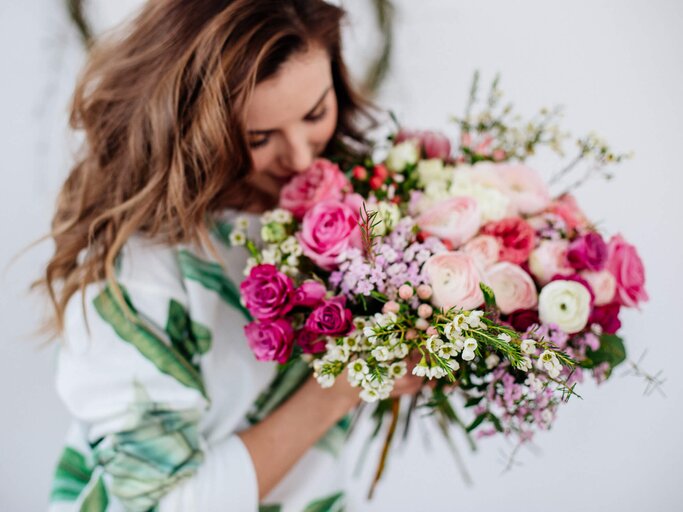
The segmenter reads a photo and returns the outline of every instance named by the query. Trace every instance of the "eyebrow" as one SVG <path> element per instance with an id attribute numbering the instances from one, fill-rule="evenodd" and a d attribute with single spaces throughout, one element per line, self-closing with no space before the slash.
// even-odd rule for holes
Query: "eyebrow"
<path id="1" fill-rule="evenodd" d="M 332 89 L 332 85 L 329 85 L 324 91 L 313 107 L 304 115 L 304 118 L 310 116 L 318 108 L 325 98 L 330 90 Z M 268 135 L 278 130 L 274 129 L 267 129 L 265 130 L 249 130 L 249 135 Z"/>

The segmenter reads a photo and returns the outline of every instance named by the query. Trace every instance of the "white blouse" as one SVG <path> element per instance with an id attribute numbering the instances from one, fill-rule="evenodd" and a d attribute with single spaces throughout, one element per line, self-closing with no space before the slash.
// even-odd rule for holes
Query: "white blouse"
<path id="1" fill-rule="evenodd" d="M 306 374 L 305 365 L 292 365 L 269 386 L 278 373 L 277 364 L 256 361 L 242 332 L 249 316 L 239 303 L 239 286 L 248 254 L 242 247 L 229 247 L 228 235 L 235 212 L 225 212 L 211 233 L 219 261 L 206 248 L 160 245 L 140 236 L 131 237 L 117 261 L 117 278 L 131 311 L 122 309 L 111 288 L 96 282 L 72 297 L 66 309 L 64 343 L 58 356 L 57 392 L 74 418 L 56 473 L 50 500 L 50 512 L 82 510 L 93 511 L 266 511 L 343 510 L 343 497 L 338 456 L 349 424 L 344 419 L 310 450 L 260 505 L 256 477 L 250 455 L 236 432 L 263 418 Z"/>

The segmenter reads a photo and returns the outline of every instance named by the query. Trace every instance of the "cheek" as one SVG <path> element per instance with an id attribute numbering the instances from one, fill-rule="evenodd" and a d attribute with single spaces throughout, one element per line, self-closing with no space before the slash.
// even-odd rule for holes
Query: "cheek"
<path id="1" fill-rule="evenodd" d="M 253 164 L 252 171 L 256 174 L 258 174 L 268 170 L 274 160 L 274 156 L 272 155 L 272 151 L 269 147 L 265 147 L 255 151 L 251 151 L 251 156 Z"/>

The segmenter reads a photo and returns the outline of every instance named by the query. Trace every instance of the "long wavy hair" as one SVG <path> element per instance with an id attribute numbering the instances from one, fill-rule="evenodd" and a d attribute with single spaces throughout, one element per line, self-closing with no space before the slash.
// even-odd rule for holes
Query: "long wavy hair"
<path id="1" fill-rule="evenodd" d="M 325 152 L 344 160 L 359 156 L 369 148 L 357 124 L 363 118 L 372 122 L 371 105 L 352 89 L 342 57 L 340 31 L 344 10 L 320 0 L 151 0 L 132 21 L 93 45 L 73 97 L 70 113 L 70 128 L 84 132 L 84 145 L 59 194 L 50 233 L 55 249 L 40 279 L 32 286 L 47 289 L 54 311 L 46 330 L 53 335 L 63 332 L 65 307 L 72 296 L 90 283 L 105 279 L 115 285 L 114 262 L 123 245 L 134 232 L 171 244 L 188 242 L 212 245 L 208 239 L 210 213 L 229 207 L 241 209 L 254 199 L 256 192 L 248 186 L 246 178 L 252 167 L 243 113 L 257 83 L 274 76 L 285 60 L 317 43 L 329 52 L 339 113 L 335 134 Z"/>

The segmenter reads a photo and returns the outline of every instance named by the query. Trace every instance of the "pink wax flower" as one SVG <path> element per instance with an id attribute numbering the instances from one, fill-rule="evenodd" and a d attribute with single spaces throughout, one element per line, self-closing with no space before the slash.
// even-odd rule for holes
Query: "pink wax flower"
<path id="1" fill-rule="evenodd" d="M 260 320 L 268 320 L 283 316 L 292 308 L 291 297 L 293 289 L 293 283 L 288 276 L 278 271 L 274 265 L 266 264 L 253 266 L 249 275 L 240 286 L 240 290 L 245 302 L 246 307 L 254 317 Z"/>
<path id="2" fill-rule="evenodd" d="M 358 224 L 359 213 L 350 206 L 342 202 L 331 200 L 326 200 L 315 205 L 304 215 L 301 231 L 296 235 L 302 247 L 303 254 L 310 258 L 315 264 L 326 270 L 334 270 L 337 266 L 337 259 L 340 254 L 351 247 L 361 248 L 360 228 Z"/>
<path id="3" fill-rule="evenodd" d="M 525 215 L 530 215 L 538 213 L 547 207 L 551 200 L 550 192 L 545 182 L 536 171 L 522 164 L 498 164 L 496 168 L 501 178 L 505 185 L 505 194 L 510 198 L 512 207 L 517 213 Z"/>
<path id="4" fill-rule="evenodd" d="M 579 237 L 570 243 L 567 254 L 567 260 L 572 267 L 577 270 L 582 270 L 599 271 L 604 267 L 607 257 L 607 245 L 599 234 L 594 232 L 590 232 Z"/>
<path id="5" fill-rule="evenodd" d="M 583 271 L 580 274 L 586 281 L 592 290 L 595 296 L 594 304 L 597 306 L 602 306 L 611 303 L 615 296 L 617 286 L 615 277 L 608 270 L 603 270 L 599 271 Z"/>
<path id="6" fill-rule="evenodd" d="M 296 332 L 296 344 L 300 346 L 304 353 L 311 354 L 321 353 L 325 351 L 325 339 L 319 334 L 303 328 Z"/>
<path id="7" fill-rule="evenodd" d="M 249 345 L 257 360 L 262 361 L 276 361 L 283 365 L 286 362 L 291 354 L 293 346 L 294 332 L 289 322 L 281 318 L 274 321 L 257 322 L 253 322 L 247 325 L 244 329 Z"/>
<path id="8" fill-rule="evenodd" d="M 620 311 L 620 304 L 613 303 L 608 305 L 596 307 L 593 308 L 589 321 L 591 324 L 595 323 L 600 325 L 605 333 L 610 334 L 615 334 L 621 327 L 621 323 L 618 316 Z"/>
<path id="9" fill-rule="evenodd" d="M 456 249 L 476 235 L 481 225 L 481 214 L 475 198 L 463 196 L 458 196 L 440 202 L 421 214 L 416 220 L 417 225 L 426 233 L 437 237 L 450 243 L 452 248 Z"/>
<path id="10" fill-rule="evenodd" d="M 463 246 L 462 250 L 474 258 L 476 262 L 482 269 L 486 269 L 498 261 L 501 245 L 497 238 L 489 235 L 479 235 L 468 242 Z"/>
<path id="11" fill-rule="evenodd" d="M 306 280 L 292 293 L 292 305 L 295 306 L 314 307 L 325 297 L 326 289 L 322 283 L 312 280 Z"/>
<path id="12" fill-rule="evenodd" d="M 432 302 L 435 306 L 446 309 L 453 307 L 471 310 L 481 305 L 485 301 L 479 284 L 482 280 L 473 258 L 462 251 L 450 251 L 433 255 L 425 262 L 423 269 L 432 289 Z"/>
<path id="13" fill-rule="evenodd" d="M 323 301 L 311 314 L 306 320 L 305 324 L 305 328 L 310 331 L 322 335 L 343 335 L 348 333 L 352 326 L 352 314 L 350 310 L 345 307 L 347 299 L 343 296 L 337 296 Z"/>
<path id="14" fill-rule="evenodd" d="M 621 305 L 629 307 L 638 307 L 640 303 L 648 300 L 649 298 L 645 288 L 645 272 L 643 263 L 639 256 L 635 247 L 624 240 L 622 236 L 618 234 L 612 237 L 608 244 L 608 256 L 605 268 L 615 276 L 617 284 L 617 291 L 616 296 L 617 300 Z"/>
<path id="15" fill-rule="evenodd" d="M 315 204 L 328 199 L 341 200 L 345 192 L 351 190 L 351 185 L 348 179 L 337 165 L 325 159 L 317 159 L 305 173 L 297 175 L 283 187 L 280 196 L 280 207 L 290 211 L 297 219 L 301 219 Z"/>
<path id="16" fill-rule="evenodd" d="M 530 309 L 536 307 L 538 302 L 538 295 L 536 290 L 536 286 L 533 280 L 520 266 L 507 262 L 499 262 L 490 267 L 485 274 L 485 282 L 494 292 L 497 306 L 503 314 L 509 314 L 517 310 Z"/>
<path id="17" fill-rule="evenodd" d="M 529 224 L 519 217 L 508 217 L 499 221 L 491 222 L 482 227 L 481 233 L 493 236 L 497 238 L 501 244 L 499 256 L 500 260 L 507 261 L 517 264 L 520 264 L 526 260 L 534 247 L 536 239 L 535 231 Z"/>
<path id="18" fill-rule="evenodd" d="M 554 200 L 548 207 L 548 211 L 557 215 L 562 218 L 567 226 L 570 230 L 582 229 L 588 226 L 589 222 L 587 218 L 578 205 L 575 199 L 572 195 L 566 194 Z"/>

